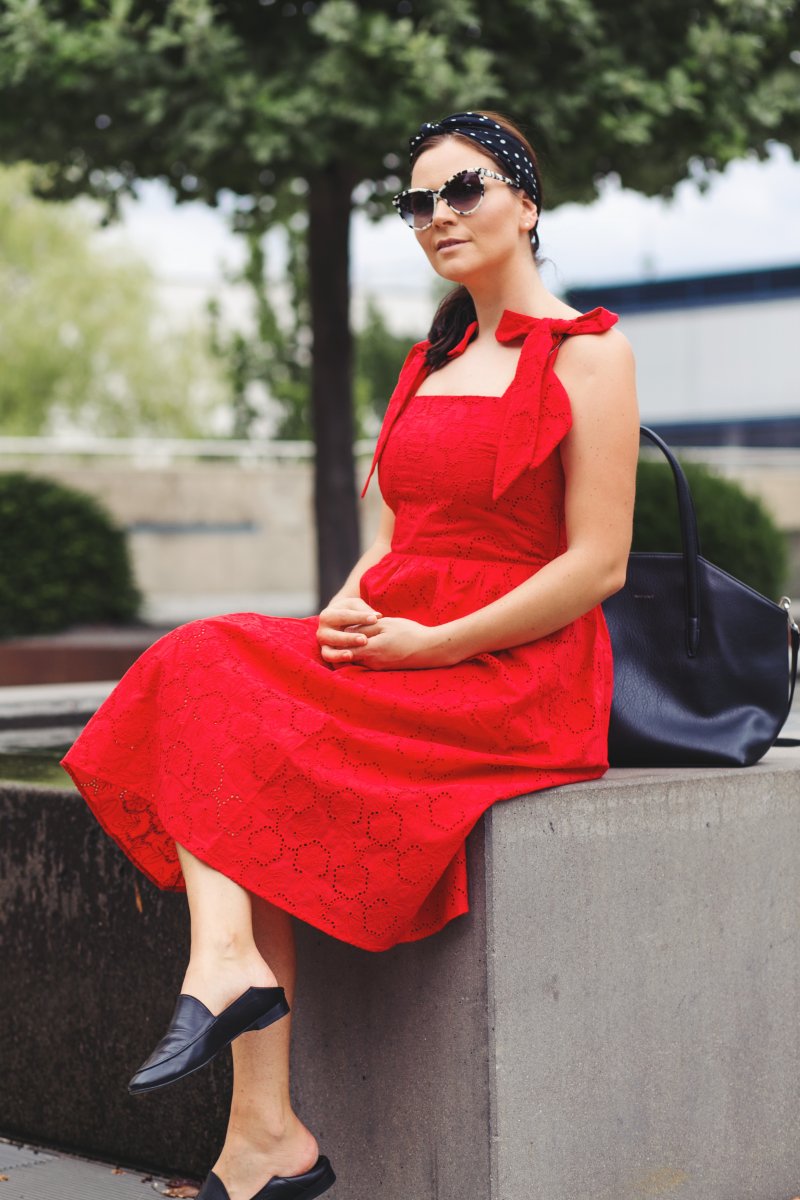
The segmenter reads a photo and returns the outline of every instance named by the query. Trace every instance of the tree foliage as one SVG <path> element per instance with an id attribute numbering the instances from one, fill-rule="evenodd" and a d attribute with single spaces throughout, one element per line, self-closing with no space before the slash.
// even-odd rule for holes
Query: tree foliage
<path id="1" fill-rule="evenodd" d="M 221 188 L 245 198 L 239 218 L 303 206 L 303 192 L 293 184 L 336 162 L 346 165 L 352 181 L 377 182 L 360 200 L 371 205 L 404 159 L 407 135 L 419 122 L 457 106 L 501 106 L 526 125 L 547 157 L 550 204 L 591 198 L 597 178 L 613 170 L 626 185 L 648 193 L 668 192 L 694 162 L 715 169 L 751 150 L 764 155 L 770 140 L 781 140 L 800 156 L 800 7 L 795 0 L 654 0 L 636 7 L 606 0 L 442 0 L 405 14 L 406 5 L 377 0 L 253 4 L 246 0 L 108 0 L 6 0 L 0 19 L 0 156 L 10 162 L 26 156 L 50 166 L 40 185 L 63 196 L 91 192 L 113 203 L 140 178 L 165 177 L 179 198 L 216 202 Z"/>
<path id="2" fill-rule="evenodd" d="M 106 435 L 158 434 L 188 436 L 201 432 L 210 407 L 224 399 L 199 332 L 155 329 L 154 317 L 158 312 L 150 269 L 122 249 L 100 252 L 92 240 L 93 222 L 71 204 L 49 205 L 30 196 L 28 167 L 0 168 L 0 358 L 0 431 L 6 435 L 36 435 L 66 428 L 83 428 Z"/>
<path id="3" fill-rule="evenodd" d="M 269 273 L 264 237 L 252 229 L 247 232 L 248 255 L 242 271 L 227 273 L 228 283 L 244 284 L 253 303 L 254 329 L 251 333 L 225 327 L 221 319 L 221 305 L 217 299 L 209 304 L 213 349 L 224 365 L 232 389 L 234 412 L 233 437 L 247 438 L 258 432 L 263 423 L 265 398 L 277 404 L 280 416 L 270 436 L 292 440 L 310 439 L 313 435 L 310 410 L 311 337 L 308 289 L 307 251 L 302 229 L 293 217 L 285 223 L 287 259 L 283 277 L 278 285 Z"/>
<path id="4" fill-rule="evenodd" d="M 546 205 L 592 198 L 599 177 L 615 171 L 624 184 L 648 193 L 668 192 L 688 173 L 716 168 L 749 151 L 762 155 L 776 138 L 800 155 L 800 0 L 649 0 L 625 6 L 614 0 L 444 0 L 431 4 L 366 0 L 264 0 L 6 0 L 0 19 L 0 160 L 33 159 L 43 167 L 38 183 L 43 195 L 70 196 L 86 192 L 106 200 L 110 213 L 138 179 L 162 177 L 180 200 L 201 198 L 215 205 L 224 189 L 239 197 L 234 224 L 250 231 L 301 209 L 309 214 L 309 299 L 314 340 L 311 392 L 317 446 L 315 491 L 321 596 L 338 586 L 358 553 L 352 442 L 352 350 L 348 319 L 348 224 L 352 199 L 374 215 L 382 214 L 404 168 L 407 136 L 420 122 L 462 107 L 501 107 L 526 126 L 543 157 Z"/>
<path id="5" fill-rule="evenodd" d="M 357 334 L 355 349 L 355 401 L 356 413 L 365 434 L 368 426 L 377 418 L 378 424 L 383 417 L 411 342 L 421 340 L 425 332 L 420 330 L 415 338 L 394 333 L 389 329 L 380 309 L 373 297 L 367 301 L 364 325 Z"/>
<path id="6" fill-rule="evenodd" d="M 227 283 L 246 286 L 253 303 L 254 327 L 250 333 L 240 328 L 231 329 L 223 324 L 220 300 L 209 303 L 212 348 L 223 364 L 233 394 L 234 437 L 247 438 L 261 435 L 267 426 L 271 438 L 294 440 L 313 439 L 313 427 L 310 398 L 312 337 L 308 291 L 307 245 L 303 225 L 295 216 L 286 223 L 286 264 L 279 279 L 269 269 L 264 238 L 248 232 L 248 258 L 242 270 L 227 273 Z M 409 346 L 409 336 L 392 334 L 374 297 L 368 298 L 363 327 L 355 333 L 354 376 L 354 425 L 357 438 L 367 438 L 378 429 Z M 279 410 L 276 421 L 273 405 Z"/>

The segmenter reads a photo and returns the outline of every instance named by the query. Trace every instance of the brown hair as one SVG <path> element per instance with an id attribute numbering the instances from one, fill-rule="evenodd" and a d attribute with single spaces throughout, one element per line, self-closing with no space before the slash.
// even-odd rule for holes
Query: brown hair
<path id="1" fill-rule="evenodd" d="M 428 334 L 429 346 L 426 356 L 426 363 L 431 370 L 436 370 L 446 362 L 449 351 L 461 341 L 469 324 L 476 319 L 474 304 L 465 285 L 458 285 L 442 299 L 437 308 Z M 478 116 L 483 116 L 505 129 L 523 145 L 533 164 L 538 194 L 541 198 L 542 190 L 537 157 L 532 147 L 521 131 L 509 118 L 489 110 L 472 110 Z M 473 138 L 457 133 L 435 133 L 417 144 L 411 152 L 411 168 L 424 151 L 450 137 L 454 137 L 475 146 Z M 507 166 L 492 152 L 489 146 L 483 145 L 479 149 L 495 161 L 504 174 Z M 535 258 L 539 248 L 538 223 L 531 236 L 532 251 Z M 541 201 L 537 207 L 541 213 Z"/>

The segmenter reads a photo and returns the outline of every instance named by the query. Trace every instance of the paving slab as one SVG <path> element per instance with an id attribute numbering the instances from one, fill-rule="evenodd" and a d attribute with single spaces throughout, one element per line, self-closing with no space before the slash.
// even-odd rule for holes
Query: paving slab
<path id="1" fill-rule="evenodd" d="M 152 1200 L 156 1196 L 194 1195 L 194 1188 L 175 1189 L 168 1179 L 55 1151 L 0 1139 L 0 1196 L 5 1200 Z"/>

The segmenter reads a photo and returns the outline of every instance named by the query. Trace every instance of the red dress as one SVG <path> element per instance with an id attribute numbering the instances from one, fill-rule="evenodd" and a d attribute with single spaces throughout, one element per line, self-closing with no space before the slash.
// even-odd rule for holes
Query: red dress
<path id="1" fill-rule="evenodd" d="M 480 653 L 451 667 L 375 670 L 356 663 L 332 666 L 323 660 L 316 640 L 317 616 L 300 619 L 241 613 L 194 621 L 161 638 L 131 667 L 63 760 L 64 765 L 103 826 L 147 877 L 164 889 L 184 887 L 174 841 L 253 892 L 344 941 L 373 951 L 425 937 L 468 908 L 464 842 L 469 831 L 491 803 L 548 787 L 598 777 L 607 770 L 607 732 L 612 686 L 610 642 L 599 606 L 553 634 L 513 648 Z M 502 397 L 417 395 L 427 342 L 412 348 L 387 411 L 367 484 L 379 460 L 381 491 L 396 517 L 392 549 L 361 577 L 361 596 L 382 613 L 435 625 L 470 613 L 511 590 L 564 550 L 564 481 L 558 446 L 571 424 L 569 400 L 552 367 L 563 336 L 605 331 L 617 316 L 597 309 L 572 320 L 522 317 L 506 311 L 496 334 L 501 341 L 524 340 L 515 379 Z M 473 325 L 452 354 L 463 351 L 475 330 Z"/>

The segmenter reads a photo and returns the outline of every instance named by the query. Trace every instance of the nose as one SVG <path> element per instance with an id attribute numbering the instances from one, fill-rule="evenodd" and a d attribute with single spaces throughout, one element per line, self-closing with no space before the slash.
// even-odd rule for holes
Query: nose
<path id="1" fill-rule="evenodd" d="M 434 205 L 433 222 L 439 222 L 442 216 L 452 220 L 454 215 L 452 210 L 442 196 L 434 196 Z"/>

